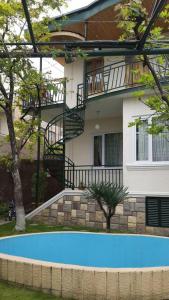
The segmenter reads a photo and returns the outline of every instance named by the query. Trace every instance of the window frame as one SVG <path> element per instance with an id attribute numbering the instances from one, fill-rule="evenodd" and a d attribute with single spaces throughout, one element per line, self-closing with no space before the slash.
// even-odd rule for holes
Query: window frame
<path id="1" fill-rule="evenodd" d="M 92 153 L 92 164 L 94 168 L 123 168 L 123 162 L 122 160 L 122 165 L 120 166 L 113 166 L 105 165 L 105 135 L 108 134 L 122 134 L 123 137 L 123 132 L 121 131 L 113 131 L 115 132 L 111 132 L 99 133 L 98 131 L 98 134 L 93 134 L 93 138 Z M 94 165 L 94 137 L 96 136 L 102 136 L 102 160 L 103 164 L 100 166 L 98 166 Z M 123 148 L 122 146 L 122 150 L 123 152 Z M 122 142 L 123 144 L 123 141 Z M 123 157 L 122 158 L 123 160 Z"/>
<path id="2" fill-rule="evenodd" d="M 137 137 L 136 139 L 137 133 L 137 126 L 134 126 L 134 158 L 134 162 L 139 165 L 154 164 L 154 165 L 169 164 L 169 160 L 167 161 L 159 160 L 161 161 L 154 161 L 153 158 L 153 151 L 152 146 L 153 142 L 152 138 L 153 138 L 152 134 L 148 134 L 148 160 L 137 160 L 137 147 L 136 142 L 137 144 Z M 148 124 L 151 124 L 152 122 L 152 118 L 153 118 L 152 116 L 148 118 Z M 145 120 L 146 120 L 146 117 L 143 117 L 140 119 Z"/>

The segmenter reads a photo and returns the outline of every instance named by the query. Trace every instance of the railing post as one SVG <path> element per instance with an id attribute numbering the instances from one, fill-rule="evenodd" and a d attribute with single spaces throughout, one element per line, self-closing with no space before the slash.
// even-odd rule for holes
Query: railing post
<path id="1" fill-rule="evenodd" d="M 66 169 L 65 162 L 65 118 L 66 102 L 66 79 L 64 82 L 64 98 L 63 113 L 63 189 L 65 189 L 65 171 L 66 173 L 65 167 Z"/>
<path id="2" fill-rule="evenodd" d="M 75 186 L 75 164 L 73 162 L 73 181 L 72 190 L 74 190 Z"/>

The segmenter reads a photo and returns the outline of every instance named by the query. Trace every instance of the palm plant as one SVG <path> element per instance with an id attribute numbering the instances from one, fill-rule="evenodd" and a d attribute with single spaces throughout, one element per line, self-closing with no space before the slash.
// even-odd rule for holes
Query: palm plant
<path id="1" fill-rule="evenodd" d="M 110 230 L 110 226 L 111 218 L 115 213 L 116 206 L 120 203 L 127 197 L 128 193 L 127 191 L 128 189 L 127 187 L 121 186 L 114 184 L 101 182 L 103 183 L 93 184 L 90 186 L 84 196 L 88 199 L 96 200 L 106 219 L 106 226 L 108 231 Z"/>

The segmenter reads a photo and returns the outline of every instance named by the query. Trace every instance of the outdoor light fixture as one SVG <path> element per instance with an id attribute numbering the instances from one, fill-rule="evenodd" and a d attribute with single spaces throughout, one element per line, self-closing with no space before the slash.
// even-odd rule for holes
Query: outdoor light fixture
<path id="1" fill-rule="evenodd" d="M 95 124 L 95 129 L 98 130 L 100 129 L 100 124 L 98 123 Z M 98 111 L 100 110 L 96 111 L 97 118 L 99 119 L 99 117 L 100 111 Z"/>

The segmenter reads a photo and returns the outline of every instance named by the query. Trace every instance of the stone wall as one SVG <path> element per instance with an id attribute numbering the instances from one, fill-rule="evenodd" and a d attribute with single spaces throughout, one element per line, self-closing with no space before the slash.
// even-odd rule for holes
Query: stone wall
<path id="1" fill-rule="evenodd" d="M 42 223 L 50 225 L 63 225 L 70 226 L 77 225 L 82 226 L 102 229 L 106 229 L 106 223 L 105 218 L 96 201 L 89 201 L 82 196 L 75 196 L 64 196 L 58 201 L 50 205 L 49 207 L 42 210 L 35 216 L 31 220 L 34 222 Z M 111 218 L 111 229 L 115 230 L 128 231 L 132 233 L 142 233 L 162 235 L 169 235 L 169 228 L 149 227 L 145 227 L 145 198 L 136 198 L 132 197 L 126 199 L 123 203 L 117 206 L 115 215 Z"/>
<path id="2" fill-rule="evenodd" d="M 119 300 L 133 300 L 137 299 L 144 300 L 160 300 L 169 299 L 169 267 L 148 268 L 118 269 L 74 266 L 63 264 L 59 264 L 33 260 L 24 258 L 0 254 L 0 279 L 21 286 L 27 287 L 34 290 L 39 290 L 45 293 L 51 294 L 57 297 L 63 297 L 67 299 L 100 300 L 110 300 L 114 299 Z"/>

